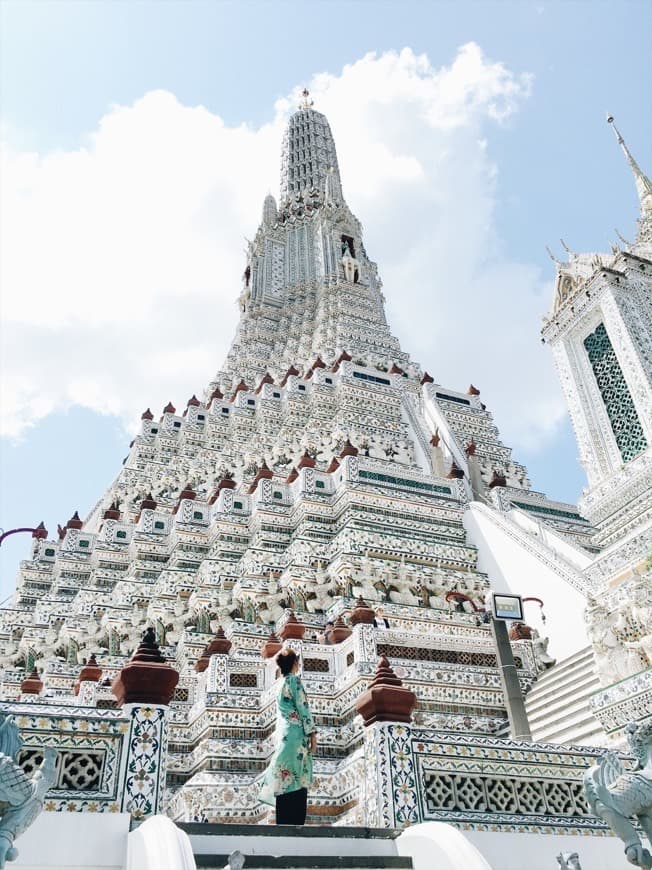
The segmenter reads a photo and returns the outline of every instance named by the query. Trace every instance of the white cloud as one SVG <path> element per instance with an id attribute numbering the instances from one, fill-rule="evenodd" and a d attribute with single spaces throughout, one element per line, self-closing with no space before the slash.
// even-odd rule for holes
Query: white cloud
<path id="1" fill-rule="evenodd" d="M 114 106 L 79 151 L 40 155 L 3 149 L 2 176 L 3 403 L 4 435 L 16 436 L 51 412 L 77 404 L 131 421 L 147 404 L 156 411 L 170 399 L 179 407 L 219 369 L 235 327 L 245 235 L 253 236 L 265 192 L 277 189 L 281 130 L 297 94 L 277 102 L 272 122 L 260 128 L 230 127 L 203 107 L 183 107 L 171 93 L 156 91 L 127 107 Z M 336 139 L 345 196 L 366 227 L 366 247 L 383 275 L 390 318 L 404 345 L 441 382 L 464 389 L 472 379 L 483 389 L 505 435 L 517 444 L 535 444 L 547 436 L 564 411 L 547 354 L 540 351 L 537 323 L 550 295 L 535 267 L 505 255 L 495 231 L 496 169 L 491 160 L 490 129 L 513 114 L 529 94 L 530 80 L 488 60 L 474 43 L 462 47 L 450 66 L 438 69 L 408 49 L 360 58 L 337 75 L 316 74 L 310 88 L 318 109 L 328 115 Z"/>

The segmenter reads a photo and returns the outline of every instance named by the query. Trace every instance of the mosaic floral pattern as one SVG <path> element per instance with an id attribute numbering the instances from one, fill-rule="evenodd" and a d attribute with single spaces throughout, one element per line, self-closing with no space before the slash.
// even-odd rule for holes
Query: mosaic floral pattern
<path id="1" fill-rule="evenodd" d="M 166 711 L 163 707 L 133 706 L 131 710 L 131 723 L 128 741 L 129 751 L 126 767 L 122 803 L 123 811 L 130 812 L 134 820 L 142 820 L 148 816 L 157 812 L 162 784 L 165 772 L 165 759 L 167 744 L 167 732 Z"/>

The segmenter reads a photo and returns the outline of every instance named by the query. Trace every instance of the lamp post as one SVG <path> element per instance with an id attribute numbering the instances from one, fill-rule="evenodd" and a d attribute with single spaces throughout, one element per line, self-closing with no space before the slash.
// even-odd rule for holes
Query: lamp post
<path id="1" fill-rule="evenodd" d="M 36 527 L 21 527 L 6 531 L 0 530 L 0 546 L 6 538 L 12 535 L 20 533 L 31 533 L 32 538 L 36 540 L 47 540 L 48 532 L 44 525 L 43 521 Z"/>
<path id="2" fill-rule="evenodd" d="M 512 738 L 527 741 L 532 739 L 523 697 L 505 620 L 522 620 L 522 601 L 518 595 L 493 593 L 492 600 L 490 625 L 497 655 L 497 662 L 507 710 Z"/>

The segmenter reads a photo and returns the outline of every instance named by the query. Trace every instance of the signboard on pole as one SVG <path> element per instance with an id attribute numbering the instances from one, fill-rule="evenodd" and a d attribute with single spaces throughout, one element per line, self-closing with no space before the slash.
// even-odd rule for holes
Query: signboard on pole
<path id="1" fill-rule="evenodd" d="M 523 605 L 521 596 L 512 594 L 502 593 L 492 593 L 492 612 L 494 619 L 505 620 L 513 620 L 522 622 L 524 620 L 523 613 Z"/>

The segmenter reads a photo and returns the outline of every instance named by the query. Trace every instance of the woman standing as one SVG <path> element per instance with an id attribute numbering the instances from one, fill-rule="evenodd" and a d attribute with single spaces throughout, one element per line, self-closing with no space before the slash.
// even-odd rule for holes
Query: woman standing
<path id="1" fill-rule="evenodd" d="M 278 712 L 276 730 L 276 749 L 266 772 L 260 794 L 261 801 L 276 806 L 276 824 L 301 825 L 305 823 L 307 808 L 307 790 L 312 781 L 313 769 L 312 755 L 316 748 L 316 731 L 309 708 L 305 691 L 298 675 L 299 659 L 294 651 L 288 649 L 278 652 L 276 662 L 284 677 L 277 696 Z"/>

